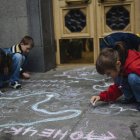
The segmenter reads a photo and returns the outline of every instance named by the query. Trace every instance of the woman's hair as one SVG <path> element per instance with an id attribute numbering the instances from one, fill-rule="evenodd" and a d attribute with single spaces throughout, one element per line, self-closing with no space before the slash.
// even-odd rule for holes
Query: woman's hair
<path id="1" fill-rule="evenodd" d="M 12 71 L 12 57 L 8 54 L 6 54 L 1 48 L 0 51 L 0 74 L 5 74 L 5 69 L 9 75 Z"/>
<path id="2" fill-rule="evenodd" d="M 115 46 L 115 48 L 106 48 L 101 51 L 97 59 L 96 64 L 96 68 L 97 72 L 101 74 L 105 74 L 105 71 L 108 70 L 116 70 L 116 64 L 118 60 L 121 62 L 121 69 L 122 71 L 122 66 L 124 65 L 127 55 L 127 51 L 123 45 L 122 42 L 117 42 Z"/>
<path id="3" fill-rule="evenodd" d="M 34 42 L 32 37 L 28 36 L 24 36 L 21 40 L 20 42 L 20 46 L 21 44 L 28 45 L 30 45 L 33 49 L 34 45 Z"/>

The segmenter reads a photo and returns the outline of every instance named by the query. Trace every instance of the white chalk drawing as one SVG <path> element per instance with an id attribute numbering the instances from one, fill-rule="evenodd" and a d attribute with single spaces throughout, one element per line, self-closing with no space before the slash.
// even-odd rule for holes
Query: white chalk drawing
<path id="1" fill-rule="evenodd" d="M 80 97 L 81 88 L 73 88 L 68 85 L 72 83 L 79 83 L 79 81 L 77 80 L 31 80 L 25 81 L 23 80 L 24 83 L 27 83 L 26 87 L 24 90 L 10 91 L 9 95 L 8 96 L 10 97 L 1 97 L 0 100 L 1 105 L 0 108 L 2 112 L 0 115 L 0 120 L 5 120 L 6 122 L 6 123 L 3 124 L 1 123 L 0 127 L 11 126 L 18 126 L 16 125 L 28 126 L 38 124 L 43 122 L 56 121 L 71 119 L 80 115 L 82 111 L 77 109 L 71 109 L 74 108 L 79 108 L 80 104 L 78 101 L 80 101 L 84 99 L 84 97 Z M 44 116 L 48 115 L 48 118 L 46 119 L 37 120 L 37 121 L 28 120 L 28 118 L 25 118 L 25 120 L 20 122 L 21 121 L 14 122 L 13 115 L 13 114 L 22 112 L 22 106 L 26 106 L 24 107 L 29 109 L 27 110 L 34 111 L 34 113 L 40 116 Z M 55 98 L 59 103 L 59 101 L 63 102 L 68 102 L 72 104 L 71 106 L 66 105 L 59 107 L 59 111 L 58 108 L 59 104 L 51 102 L 46 110 L 43 105 Z M 38 100 L 38 98 L 35 102 L 31 103 L 30 103 L 29 99 L 36 98 L 40 96 L 43 95 L 47 96 L 42 99 Z M 9 121 L 8 124 L 5 118 L 9 117 Z M 46 91 L 46 87 L 48 87 L 48 88 L 51 92 Z M 34 91 L 34 88 L 39 89 L 41 89 L 38 91 Z M 43 106 L 42 108 L 38 108 L 41 106 Z M 13 104 L 11 107 L 11 103 Z M 47 110 L 52 110 L 50 111 Z"/>
<path id="2" fill-rule="evenodd" d="M 22 80 L 27 84 L 29 85 L 26 85 L 26 88 L 30 88 L 32 85 L 32 88 L 40 88 L 38 89 L 42 88 L 46 89 L 46 88 L 52 91 L 59 92 L 65 90 L 69 89 L 67 90 L 74 89 L 69 85 L 72 84 L 77 84 L 80 82 L 77 80 L 27 80 L 29 81 Z"/>
<path id="3" fill-rule="evenodd" d="M 50 129 L 46 128 L 42 130 L 39 131 L 33 127 L 24 128 L 24 127 L 17 128 L 15 127 L 10 127 L 12 128 L 0 130 L 1 131 L 5 132 L 3 133 L 8 133 L 14 136 L 18 135 L 22 135 L 23 136 L 27 135 L 31 137 L 36 136 L 47 138 L 55 139 L 59 140 L 63 140 L 64 138 L 69 137 L 70 139 L 71 140 L 116 140 L 116 138 L 113 133 L 112 133 L 109 131 L 106 132 L 106 135 L 105 133 L 101 134 L 100 135 L 95 132 L 95 130 L 93 130 L 85 134 L 82 130 L 73 132 L 70 131 L 72 130 L 64 130 L 66 131 L 59 129 Z"/>
<path id="4" fill-rule="evenodd" d="M 31 94 L 29 94 L 17 97 L 1 97 L 0 99 L 1 101 L 5 100 L 6 101 L 11 100 L 9 101 L 14 100 L 19 100 L 23 98 L 27 100 L 27 97 L 31 97 L 35 96 L 46 95 L 46 99 L 45 99 L 33 104 L 31 107 L 33 111 L 44 114 L 52 115 L 54 115 L 50 118 L 34 121 L 24 122 L 20 121 L 22 122 L 16 122 L 10 123 L 0 124 L 0 128 L 4 127 L 17 126 L 19 125 L 24 126 L 29 126 L 45 122 L 56 121 L 65 120 L 73 118 L 78 116 L 82 113 L 81 112 L 80 110 L 69 109 L 71 110 L 65 110 L 54 112 L 49 111 L 46 109 L 42 109 L 42 108 L 40 109 L 39 107 L 41 104 L 49 102 L 52 98 L 59 97 L 59 94 L 58 93 L 48 92 L 43 92 L 43 90 L 40 94 L 40 92 Z M 2 115 L 10 113 L 14 113 L 18 111 L 13 112 L 9 111 L 10 112 L 5 112 L 3 111 L 1 112 L 5 114 L 2 114 Z M 28 103 L 28 101 L 24 102 L 22 103 Z M 58 114 L 60 117 L 57 117 Z M 60 116 L 61 114 L 62 116 Z"/>
<path id="5" fill-rule="evenodd" d="M 71 70 L 65 72 L 61 75 L 54 76 L 56 77 L 63 76 L 67 76 L 68 78 L 68 79 L 64 80 L 52 79 L 54 80 L 32 80 L 24 81 L 24 83 L 28 83 L 26 86 L 27 89 L 25 89 L 19 93 L 19 91 L 16 91 L 10 92 L 11 97 L 1 97 L 0 99 L 1 103 L 0 110 L 1 108 L 2 112 L 0 115 L 0 120 L 5 120 L 6 118 L 10 118 L 10 117 L 13 113 L 17 113 L 21 111 L 21 107 L 27 104 L 31 108 L 30 111 L 34 111 L 35 113 L 36 114 L 40 116 L 49 115 L 47 119 L 43 119 L 35 121 L 30 120 L 30 122 L 26 121 L 22 122 L 15 122 L 11 120 L 10 123 L 5 123 L 0 125 L 0 127 L 11 126 L 21 125 L 25 126 L 29 126 L 45 122 L 54 121 L 64 120 L 73 118 L 78 116 L 81 114 L 81 110 L 77 110 L 75 109 L 69 108 L 69 105 L 65 105 L 58 110 L 62 109 L 59 111 L 56 109 L 59 105 L 56 103 L 50 104 L 48 108 L 46 110 L 43 105 L 47 103 L 52 99 L 56 98 L 58 102 L 59 101 L 72 102 L 71 107 L 76 108 L 74 107 L 79 108 L 80 104 L 80 102 L 82 102 L 86 101 L 86 96 L 81 95 L 81 91 L 82 91 L 84 87 L 76 88 L 78 87 L 72 87 L 71 84 L 78 84 L 83 80 L 91 80 L 96 81 L 96 86 L 94 83 L 93 87 L 94 93 L 97 92 L 101 91 L 109 86 L 112 83 L 107 82 L 99 77 L 93 67 L 83 67 L 85 68 Z M 104 114 L 108 115 L 109 114 L 117 114 L 128 110 L 132 111 L 136 111 L 135 109 L 128 107 L 124 107 L 126 108 L 116 105 L 111 105 L 109 106 L 101 107 L 99 106 L 92 110 L 92 113 Z M 43 95 L 47 96 L 45 97 L 39 101 L 36 101 L 31 104 L 29 102 L 28 98 L 32 98 L 36 96 L 41 96 L 39 95 Z M 14 101 L 18 99 L 20 103 L 12 107 L 7 107 L 7 103 L 10 101 Z M 31 88 L 32 86 L 32 90 L 35 88 L 37 88 L 41 89 L 39 92 L 35 91 L 31 91 L 30 87 Z M 50 90 L 52 92 L 45 91 L 46 88 Z M 39 108 L 42 104 L 43 108 Z M 70 78 L 73 78 L 77 80 L 69 79 Z M 23 93 L 25 92 L 26 94 Z M 89 100 L 88 98 L 87 101 Z M 52 111 L 47 111 L 50 110 Z"/>
<path id="6" fill-rule="evenodd" d="M 121 107 L 123 106 L 116 104 L 112 104 L 110 105 L 106 105 L 103 107 L 102 105 L 101 107 L 99 106 L 92 109 L 90 109 L 90 112 L 98 114 L 111 115 L 117 115 L 123 112 L 128 111 L 138 111 L 133 107 L 135 106 L 130 105 L 132 106 L 128 105 L 130 106 L 125 106 Z"/>
<path id="7" fill-rule="evenodd" d="M 28 79 L 30 80 L 22 80 L 23 82 L 28 83 L 36 83 L 34 84 L 39 83 L 43 83 L 41 84 L 45 83 L 45 84 L 49 83 L 54 84 L 52 83 L 57 84 L 66 84 L 75 83 L 79 83 L 79 81 L 77 80 L 66 80 L 68 81 L 64 80 L 55 80 L 57 79 L 53 80 L 34 80 Z"/>
<path id="8" fill-rule="evenodd" d="M 65 76 L 68 78 L 71 78 L 80 80 L 84 79 L 82 80 L 91 80 L 97 82 L 103 82 L 109 79 L 110 79 L 110 78 L 99 75 L 95 69 L 95 67 L 93 66 L 86 66 L 88 67 L 84 67 L 80 68 L 67 71 L 63 72 L 63 74 L 57 74 L 55 75 L 56 77 Z"/>
<path id="9" fill-rule="evenodd" d="M 104 85 L 93 85 L 93 89 L 96 91 L 100 91 L 99 92 L 103 91 L 108 87 L 113 84 L 109 82 L 109 83 L 104 82 Z"/>
<path id="10" fill-rule="evenodd" d="M 135 112 L 137 110 L 132 107 L 122 105 L 117 103 L 113 104 L 99 105 L 94 108 L 88 107 L 89 101 L 89 95 L 93 95 L 97 94 L 101 91 L 106 89 L 111 83 L 109 78 L 103 77 L 97 74 L 94 67 L 85 67 L 83 68 L 75 69 L 63 72 L 62 74 L 57 74 L 53 76 L 53 80 L 47 79 L 49 80 L 33 80 L 23 81 L 25 88 L 21 90 L 14 91 L 10 91 L 7 97 L 0 97 L 0 108 L 1 112 L 0 117 L 0 132 L 5 132 L 6 134 L 5 128 L 10 129 L 13 136 L 20 134 L 23 136 L 25 135 L 34 136 L 44 137 L 53 139 L 62 140 L 68 136 L 72 140 L 112 140 L 116 138 L 112 132 L 108 131 L 103 134 L 98 134 L 93 130 L 89 133 L 83 134 L 85 133 L 81 130 L 73 132 L 69 132 L 69 130 L 62 132 L 64 130 L 49 129 L 47 128 L 39 131 L 34 128 L 34 126 L 43 124 L 48 122 L 52 122 L 68 120 L 73 118 L 75 119 L 82 114 L 82 109 L 90 112 L 87 113 L 101 114 L 106 115 L 115 115 L 119 114 L 123 112 L 131 111 Z M 22 115 L 25 111 L 27 115 L 24 115 L 20 118 L 16 117 L 16 115 Z M 87 120 L 85 123 L 85 129 L 87 128 L 90 122 Z M 84 81 L 88 85 L 89 83 L 88 91 L 84 86 Z M 61 80 L 63 75 L 65 80 Z M 29 116 L 33 116 L 35 117 L 34 119 Z M 80 85 L 82 82 L 82 86 Z"/>

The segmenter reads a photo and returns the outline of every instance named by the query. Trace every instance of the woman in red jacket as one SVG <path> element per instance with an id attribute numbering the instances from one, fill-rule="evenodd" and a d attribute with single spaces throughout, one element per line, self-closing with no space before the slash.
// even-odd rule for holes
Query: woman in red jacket
<path id="1" fill-rule="evenodd" d="M 110 101 L 114 101 L 123 94 L 125 98 L 124 103 L 130 103 L 137 102 L 137 104 L 136 108 L 140 111 L 140 52 L 138 52 L 134 50 L 128 50 L 124 49 L 124 47 L 120 45 L 118 45 L 117 44 L 116 49 L 108 48 L 103 49 L 98 57 L 96 62 L 96 66 L 97 72 L 101 74 L 105 74 L 108 76 L 112 77 L 114 81 L 114 85 L 112 85 L 107 89 L 109 90 L 101 92 L 98 96 L 92 96 L 91 101 L 92 104 L 94 104 L 98 101 L 104 101 L 108 102 Z"/>

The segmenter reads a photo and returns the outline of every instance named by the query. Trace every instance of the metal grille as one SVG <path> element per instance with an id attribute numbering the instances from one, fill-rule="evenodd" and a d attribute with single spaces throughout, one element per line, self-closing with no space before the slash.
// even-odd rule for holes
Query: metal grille
<path id="1" fill-rule="evenodd" d="M 84 28 L 86 25 L 86 17 L 84 13 L 79 9 L 71 9 L 65 16 L 65 26 L 72 32 L 81 32 Z"/>
<path id="2" fill-rule="evenodd" d="M 113 6 L 106 14 L 106 24 L 113 30 L 123 30 L 130 22 L 130 16 L 129 12 L 125 7 L 121 6 Z"/>

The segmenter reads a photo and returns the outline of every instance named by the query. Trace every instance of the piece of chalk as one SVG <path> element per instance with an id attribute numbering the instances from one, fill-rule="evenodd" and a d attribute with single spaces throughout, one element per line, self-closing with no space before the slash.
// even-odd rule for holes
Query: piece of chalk
<path id="1" fill-rule="evenodd" d="M 95 102 L 93 102 L 92 105 L 95 106 Z"/>

